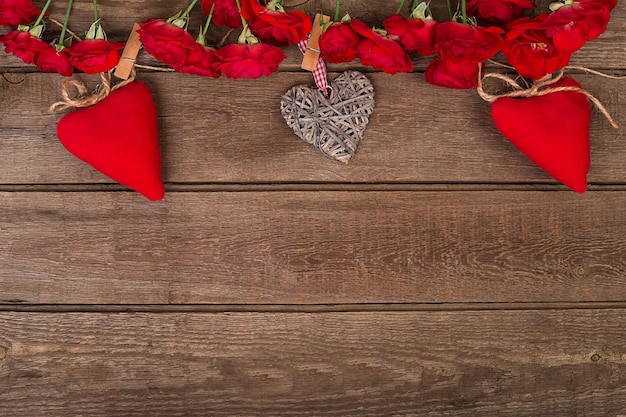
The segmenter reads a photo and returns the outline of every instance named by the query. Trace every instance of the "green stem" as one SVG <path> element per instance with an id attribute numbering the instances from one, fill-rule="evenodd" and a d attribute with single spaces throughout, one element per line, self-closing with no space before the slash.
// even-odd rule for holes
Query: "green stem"
<path id="1" fill-rule="evenodd" d="M 207 35 L 206 34 L 211 23 L 215 7 L 217 7 L 216 6 L 215 2 L 212 6 L 205 25 L 203 29 L 203 35 Z"/>
<path id="2" fill-rule="evenodd" d="M 237 6 L 240 16 L 244 29 L 245 30 L 247 26 L 248 26 L 246 21 L 242 14 L 242 10 L 241 5 L 239 0 L 235 0 L 237 5 Z"/>
<path id="3" fill-rule="evenodd" d="M 449 16 L 449 19 L 452 20 L 453 16 L 451 4 L 451 0 L 446 0 L 447 8 Z"/>
<path id="4" fill-rule="evenodd" d="M 538 10 L 539 2 L 538 0 L 534 0 L 533 2 L 535 6 L 531 13 L 531 17 L 534 18 L 538 16 Z"/>
<path id="5" fill-rule="evenodd" d="M 461 0 L 461 11 L 462 15 L 463 23 L 466 24 L 468 23 L 466 9 L 466 0 Z"/>
<path id="6" fill-rule="evenodd" d="M 39 25 L 42 21 L 52 1 L 53 0 L 47 0 L 47 1 L 38 18 L 32 26 L 34 27 Z"/>
<path id="7" fill-rule="evenodd" d="M 94 8 L 94 22 L 97 22 L 99 18 L 97 2 L 97 0 L 93 0 Z"/>
<path id="8" fill-rule="evenodd" d="M 399 6 L 396 11 L 396 14 L 400 14 L 400 13 L 402 10 L 405 4 L 405 1 L 407 0 L 402 0 Z"/>
<path id="9" fill-rule="evenodd" d="M 206 22 L 198 38 L 198 43 L 202 44 L 202 45 L 206 46 L 206 33 L 207 33 L 211 23 L 214 12 L 214 10 L 216 5 L 215 2 L 212 6 Z"/>
<path id="10" fill-rule="evenodd" d="M 65 37 L 69 20 L 74 0 L 69 0 L 64 22 L 60 36 L 60 41 L 62 45 L 65 41 Z"/>
<path id="11" fill-rule="evenodd" d="M 191 11 L 196 4 L 198 0 L 193 0 L 191 3 L 182 15 L 181 17 L 185 17 L 189 15 Z"/>
<path id="12" fill-rule="evenodd" d="M 336 0 L 335 17 L 334 21 L 337 22 L 339 22 L 340 18 L 340 0 Z"/>
<path id="13" fill-rule="evenodd" d="M 166 20 L 166 22 L 183 29 L 186 31 L 189 23 L 189 15 L 191 11 L 196 4 L 198 0 L 193 0 L 184 12 L 180 12 L 174 16 Z"/>

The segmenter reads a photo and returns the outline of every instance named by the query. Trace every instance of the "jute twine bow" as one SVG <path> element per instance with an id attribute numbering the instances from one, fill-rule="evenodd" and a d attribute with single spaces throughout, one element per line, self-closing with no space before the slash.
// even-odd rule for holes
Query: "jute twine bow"
<path id="1" fill-rule="evenodd" d="M 85 84 L 80 81 L 73 79 L 68 79 L 63 82 L 62 91 L 63 100 L 52 104 L 49 110 L 52 113 L 58 113 L 73 108 L 80 108 L 92 106 L 108 97 L 111 93 L 133 82 L 137 73 L 133 70 L 129 78 L 112 85 L 112 76 L 111 72 L 107 73 L 101 73 L 100 76 L 102 82 L 94 91 L 90 93 Z M 78 94 L 74 95 L 69 92 L 72 86 Z"/>
<path id="2" fill-rule="evenodd" d="M 562 79 L 564 75 L 564 69 L 560 69 L 556 74 L 550 74 L 537 81 L 529 88 L 524 88 L 518 84 L 515 80 L 506 75 L 498 73 L 490 73 L 482 74 L 482 67 L 479 63 L 479 71 L 477 91 L 481 98 L 486 101 L 492 103 L 498 99 L 503 97 L 522 98 L 545 96 L 552 93 L 569 91 L 583 94 L 589 99 L 606 118 L 614 129 L 619 129 L 619 127 L 606 108 L 595 96 L 583 89 L 575 86 L 566 86 L 552 87 L 550 86 Z M 506 93 L 498 94 L 491 94 L 486 92 L 482 80 L 487 78 L 495 78 L 503 81 L 510 85 L 514 90 Z M 623 77 L 614 77 L 584 68 L 576 67 L 568 67 L 572 69 L 581 69 L 585 71 L 603 76 L 607 78 L 621 79 Z"/>

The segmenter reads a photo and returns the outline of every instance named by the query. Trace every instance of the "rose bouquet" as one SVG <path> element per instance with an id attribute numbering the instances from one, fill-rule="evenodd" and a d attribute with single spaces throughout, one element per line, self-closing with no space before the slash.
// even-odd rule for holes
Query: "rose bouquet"
<path id="1" fill-rule="evenodd" d="M 321 56 L 329 63 L 348 63 L 358 59 L 365 65 L 390 73 L 412 71 L 411 65 L 405 54 L 418 54 L 422 56 L 435 56 L 426 69 L 425 78 L 429 83 L 439 86 L 464 89 L 477 87 L 480 71 L 486 61 L 501 51 L 508 63 L 522 76 L 536 80 L 568 65 L 570 56 L 588 41 L 596 38 L 605 30 L 610 18 L 610 12 L 616 4 L 616 0 L 562 0 L 551 4 L 548 11 L 539 14 L 532 0 L 461 0 L 454 13 L 451 3 L 447 0 L 448 20 L 435 20 L 426 2 L 412 1 L 408 18 L 401 15 L 406 1 L 401 1 L 396 13 L 383 21 L 383 29 L 370 28 L 362 22 L 347 15 L 339 19 L 339 1 L 337 0 L 335 20 L 325 28 L 320 41 Z"/>
<path id="2" fill-rule="evenodd" d="M 408 15 L 404 15 L 405 0 L 400 1 L 397 11 L 382 22 L 382 28 L 377 28 L 347 14 L 340 19 L 340 1 L 336 0 L 334 20 L 323 24 L 320 46 L 321 56 L 328 63 L 350 63 L 358 59 L 361 64 L 391 74 L 414 71 L 409 54 L 434 57 L 425 71 L 425 80 L 435 85 L 452 88 L 476 88 L 485 62 L 501 51 L 508 63 L 522 76 L 536 80 L 568 65 L 570 57 L 588 41 L 596 38 L 605 30 L 617 0 L 560 0 L 551 4 L 549 10 L 539 12 L 533 0 L 460 0 L 456 7 L 446 0 L 448 16 L 435 18 L 426 3 L 415 0 L 410 1 Z M 281 0 L 202 0 L 200 4 L 207 19 L 195 39 L 188 31 L 190 13 L 199 0 L 193 0 L 187 9 L 166 20 L 151 20 L 141 25 L 140 34 L 146 51 L 176 71 L 213 77 L 255 78 L 276 72 L 286 56 L 281 49 L 306 39 L 311 30 L 312 22 L 309 16 L 297 10 L 286 11 Z M 68 9 L 60 38 L 49 43 L 43 40 L 46 12 L 52 0 L 47 0 L 40 11 L 31 0 L 4 0 L 0 5 L 0 25 L 17 27 L 0 38 L 6 52 L 12 53 L 28 63 L 37 65 L 42 71 L 71 75 L 74 68 L 90 73 L 110 70 L 115 64 L 123 44 L 108 42 L 98 16 L 97 1 L 94 0 L 94 21 L 84 40 L 73 42 L 71 37 L 65 38 L 68 21 L 73 1 L 68 0 Z M 241 31 L 236 43 L 213 46 L 207 44 L 207 32 L 211 23 Z"/>
<path id="3" fill-rule="evenodd" d="M 280 63 L 287 57 L 280 48 L 297 43 L 307 37 L 312 27 L 311 18 L 299 11 L 286 12 L 280 0 L 273 0 L 264 5 L 252 0 L 204 0 L 202 4 L 207 20 L 196 41 L 187 31 L 189 13 L 198 1 L 193 0 L 185 12 L 164 21 L 154 20 L 141 25 L 140 37 L 147 52 L 178 71 L 218 77 L 222 74 L 229 78 L 256 78 L 270 75 L 278 70 Z M 241 30 L 237 43 L 211 47 L 207 46 L 206 36 L 211 20 L 217 25 Z"/>
<path id="4" fill-rule="evenodd" d="M 340 21 L 340 1 L 337 1 L 334 21 L 326 24 L 320 39 L 320 49 L 322 58 L 331 63 L 346 63 L 351 62 L 358 58 L 363 65 L 391 74 L 399 72 L 412 72 L 413 68 L 410 58 L 397 39 L 392 37 L 388 31 L 369 26 L 361 20 L 352 18 L 348 13 Z"/>
<path id="5" fill-rule="evenodd" d="M 93 23 L 85 35 L 85 39 L 74 43 L 72 37 L 65 37 L 69 32 L 68 23 L 74 0 L 69 0 L 66 15 L 59 38 L 49 43 L 42 39 L 46 29 L 45 17 L 52 0 L 48 0 L 40 11 L 31 0 L 7 0 L 0 3 L 0 26 L 18 26 L 6 35 L 0 37 L 0 41 L 5 47 L 5 51 L 13 54 L 28 64 L 34 64 L 43 72 L 57 72 L 65 77 L 73 74 L 75 68 L 88 73 L 97 73 L 109 71 L 116 66 L 120 58 L 119 50 L 123 48 L 124 43 L 111 43 L 106 40 L 106 35 L 100 23 L 98 12 L 97 1 L 93 0 L 94 18 Z"/>

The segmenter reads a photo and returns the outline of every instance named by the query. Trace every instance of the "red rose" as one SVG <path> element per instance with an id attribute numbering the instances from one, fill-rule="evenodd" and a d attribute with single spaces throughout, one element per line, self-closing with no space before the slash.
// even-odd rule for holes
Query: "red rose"
<path id="1" fill-rule="evenodd" d="M 544 14 L 534 19 L 524 18 L 515 21 L 508 27 L 509 31 L 505 34 L 505 43 L 503 49 L 504 56 L 510 64 L 514 66 L 518 73 L 523 76 L 537 80 L 568 64 L 571 53 L 566 51 L 560 51 L 555 46 L 545 30 L 542 26 L 542 22 L 546 15 Z"/>
<path id="2" fill-rule="evenodd" d="M 598 3 L 609 8 L 609 10 L 611 10 L 616 6 L 617 2 L 617 0 L 578 0 L 577 3 L 582 5 L 586 3 Z"/>
<path id="3" fill-rule="evenodd" d="M 610 19 L 610 12 L 615 3 L 611 1 L 604 1 L 597 0 L 593 1 L 576 1 L 569 5 L 564 5 L 546 17 L 541 26 L 547 31 L 547 35 L 552 38 L 555 46 L 559 49 L 564 51 L 575 52 L 583 46 L 586 41 L 595 39 L 605 31 Z"/>
<path id="4" fill-rule="evenodd" d="M 40 13 L 31 0 L 2 0 L 0 3 L 0 26 L 10 26 L 27 25 L 35 21 L 38 17 Z"/>
<path id="5" fill-rule="evenodd" d="M 322 59 L 327 62 L 332 63 L 345 63 L 354 61 L 356 57 L 357 53 L 356 49 L 360 39 L 359 35 L 352 28 L 348 23 L 342 22 L 337 22 L 330 25 L 323 33 L 320 38 L 319 43 Z"/>
<path id="6" fill-rule="evenodd" d="M 430 63 L 425 72 L 425 78 L 427 82 L 434 85 L 448 88 L 459 89 L 468 89 L 477 87 L 478 81 L 479 66 L 484 64 L 472 63 L 458 63 L 447 61 L 437 58 Z"/>
<path id="7" fill-rule="evenodd" d="M 55 47 L 45 44 L 49 46 L 46 50 L 39 52 L 35 58 L 35 65 L 43 72 L 52 73 L 56 72 L 64 76 L 68 77 L 72 75 L 74 69 L 70 62 L 70 55 L 64 50 L 58 52 Z"/>
<path id="8" fill-rule="evenodd" d="M 250 19 L 250 28 L 253 34 L 259 38 L 262 42 L 276 46 L 286 46 L 297 43 L 302 40 L 306 39 L 308 35 L 311 31 L 312 25 L 311 19 L 304 13 L 297 11 L 292 11 L 288 13 L 283 11 L 276 11 L 265 9 Z"/>
<path id="9" fill-rule="evenodd" d="M 5 52 L 13 54 L 28 64 L 34 64 L 43 72 L 57 72 L 64 76 L 70 76 L 73 72 L 73 68 L 69 61 L 69 55 L 66 51 L 57 52 L 55 47 L 32 35 L 28 32 L 18 30 L 14 30 L 3 36 L 0 36 L 0 43 L 5 44 Z"/>
<path id="10" fill-rule="evenodd" d="M 188 60 L 182 64 L 184 65 L 173 67 L 178 72 L 205 76 L 214 78 L 218 78 L 222 75 L 217 65 L 219 62 L 214 49 L 199 44 L 195 44 L 197 45 L 193 54 L 188 54 Z"/>
<path id="11" fill-rule="evenodd" d="M 196 42 L 192 36 L 183 29 L 174 25 L 161 20 L 151 20 L 146 23 L 140 25 L 139 33 L 141 42 L 142 42 L 146 51 L 152 55 L 158 60 L 173 67 L 180 67 L 190 60 L 195 63 L 196 57 L 192 56 L 198 53 L 196 46 Z"/>
<path id="12" fill-rule="evenodd" d="M 40 39 L 32 36 L 30 33 L 18 30 L 14 30 L 3 36 L 0 36 L 0 42 L 5 45 L 5 50 L 7 53 L 11 53 L 19 58 L 27 64 L 33 64 L 36 56 L 39 52 L 45 50 L 50 46 Z"/>
<path id="13" fill-rule="evenodd" d="M 357 46 L 357 55 L 362 64 L 366 65 L 390 74 L 395 74 L 398 72 L 411 72 L 413 67 L 410 59 L 400 44 L 376 32 L 365 23 L 356 19 L 352 19 L 350 23 L 352 27 L 357 33 L 363 37 Z"/>
<path id="14" fill-rule="evenodd" d="M 227 45 L 215 51 L 216 55 L 221 62 L 217 63 L 216 67 L 229 78 L 258 78 L 262 76 L 268 76 L 277 71 L 280 64 L 286 57 L 280 48 L 265 44 L 260 43 L 255 45 L 239 44 L 233 44 Z"/>
<path id="15" fill-rule="evenodd" d="M 202 7 L 206 16 L 208 16 L 213 5 L 216 5 L 213 13 L 212 23 L 214 23 L 218 26 L 226 26 L 232 28 L 243 28 L 241 18 L 235 0 L 202 0 Z"/>
<path id="16" fill-rule="evenodd" d="M 72 43 L 70 47 L 66 49 L 70 56 L 70 63 L 78 69 L 83 71 L 88 74 L 94 74 L 108 71 L 115 67 L 120 59 L 119 50 L 124 47 L 124 43 L 112 43 L 102 39 L 92 40 L 86 39 L 79 42 Z"/>
<path id="17" fill-rule="evenodd" d="M 396 14 L 385 19 L 383 23 L 386 30 L 391 37 L 397 38 L 400 43 L 408 53 L 417 53 L 424 56 L 434 55 L 435 51 L 433 47 L 435 29 L 437 22 L 432 19 L 405 19 L 400 15 Z"/>
<path id="18" fill-rule="evenodd" d="M 267 10 L 265 6 L 261 5 L 258 0 L 239 0 L 241 7 L 241 14 L 248 23 L 261 13 L 266 10 Z"/>
<path id="19" fill-rule="evenodd" d="M 504 32 L 502 29 L 495 27 L 488 27 L 488 28 L 449 21 L 436 25 L 435 48 L 439 57 L 444 60 L 457 63 L 474 63 L 483 62 L 490 58 L 502 49 L 503 44 L 503 40 L 500 34 Z"/>
<path id="20" fill-rule="evenodd" d="M 467 3 L 467 12 L 469 15 L 477 18 L 479 24 L 488 26 L 491 25 L 501 26 L 513 20 L 523 17 L 525 10 L 533 9 L 536 7 L 533 0 L 469 0 Z"/>

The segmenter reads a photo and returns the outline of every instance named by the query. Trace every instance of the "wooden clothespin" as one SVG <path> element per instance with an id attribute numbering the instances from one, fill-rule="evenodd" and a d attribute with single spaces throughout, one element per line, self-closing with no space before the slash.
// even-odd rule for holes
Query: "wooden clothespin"
<path id="1" fill-rule="evenodd" d="M 307 48 L 300 68 L 310 71 L 313 71 L 317 64 L 320 54 L 319 43 L 319 39 L 322 33 L 322 24 L 330 23 L 330 16 L 328 16 L 318 13 L 315 17 L 311 32 L 309 38 Z"/>
<path id="2" fill-rule="evenodd" d="M 126 44 L 119 62 L 115 70 L 114 74 L 118 79 L 127 80 L 130 76 L 133 70 L 137 57 L 142 45 L 141 40 L 140 42 L 138 31 L 140 27 L 138 23 L 135 23 Z"/>

